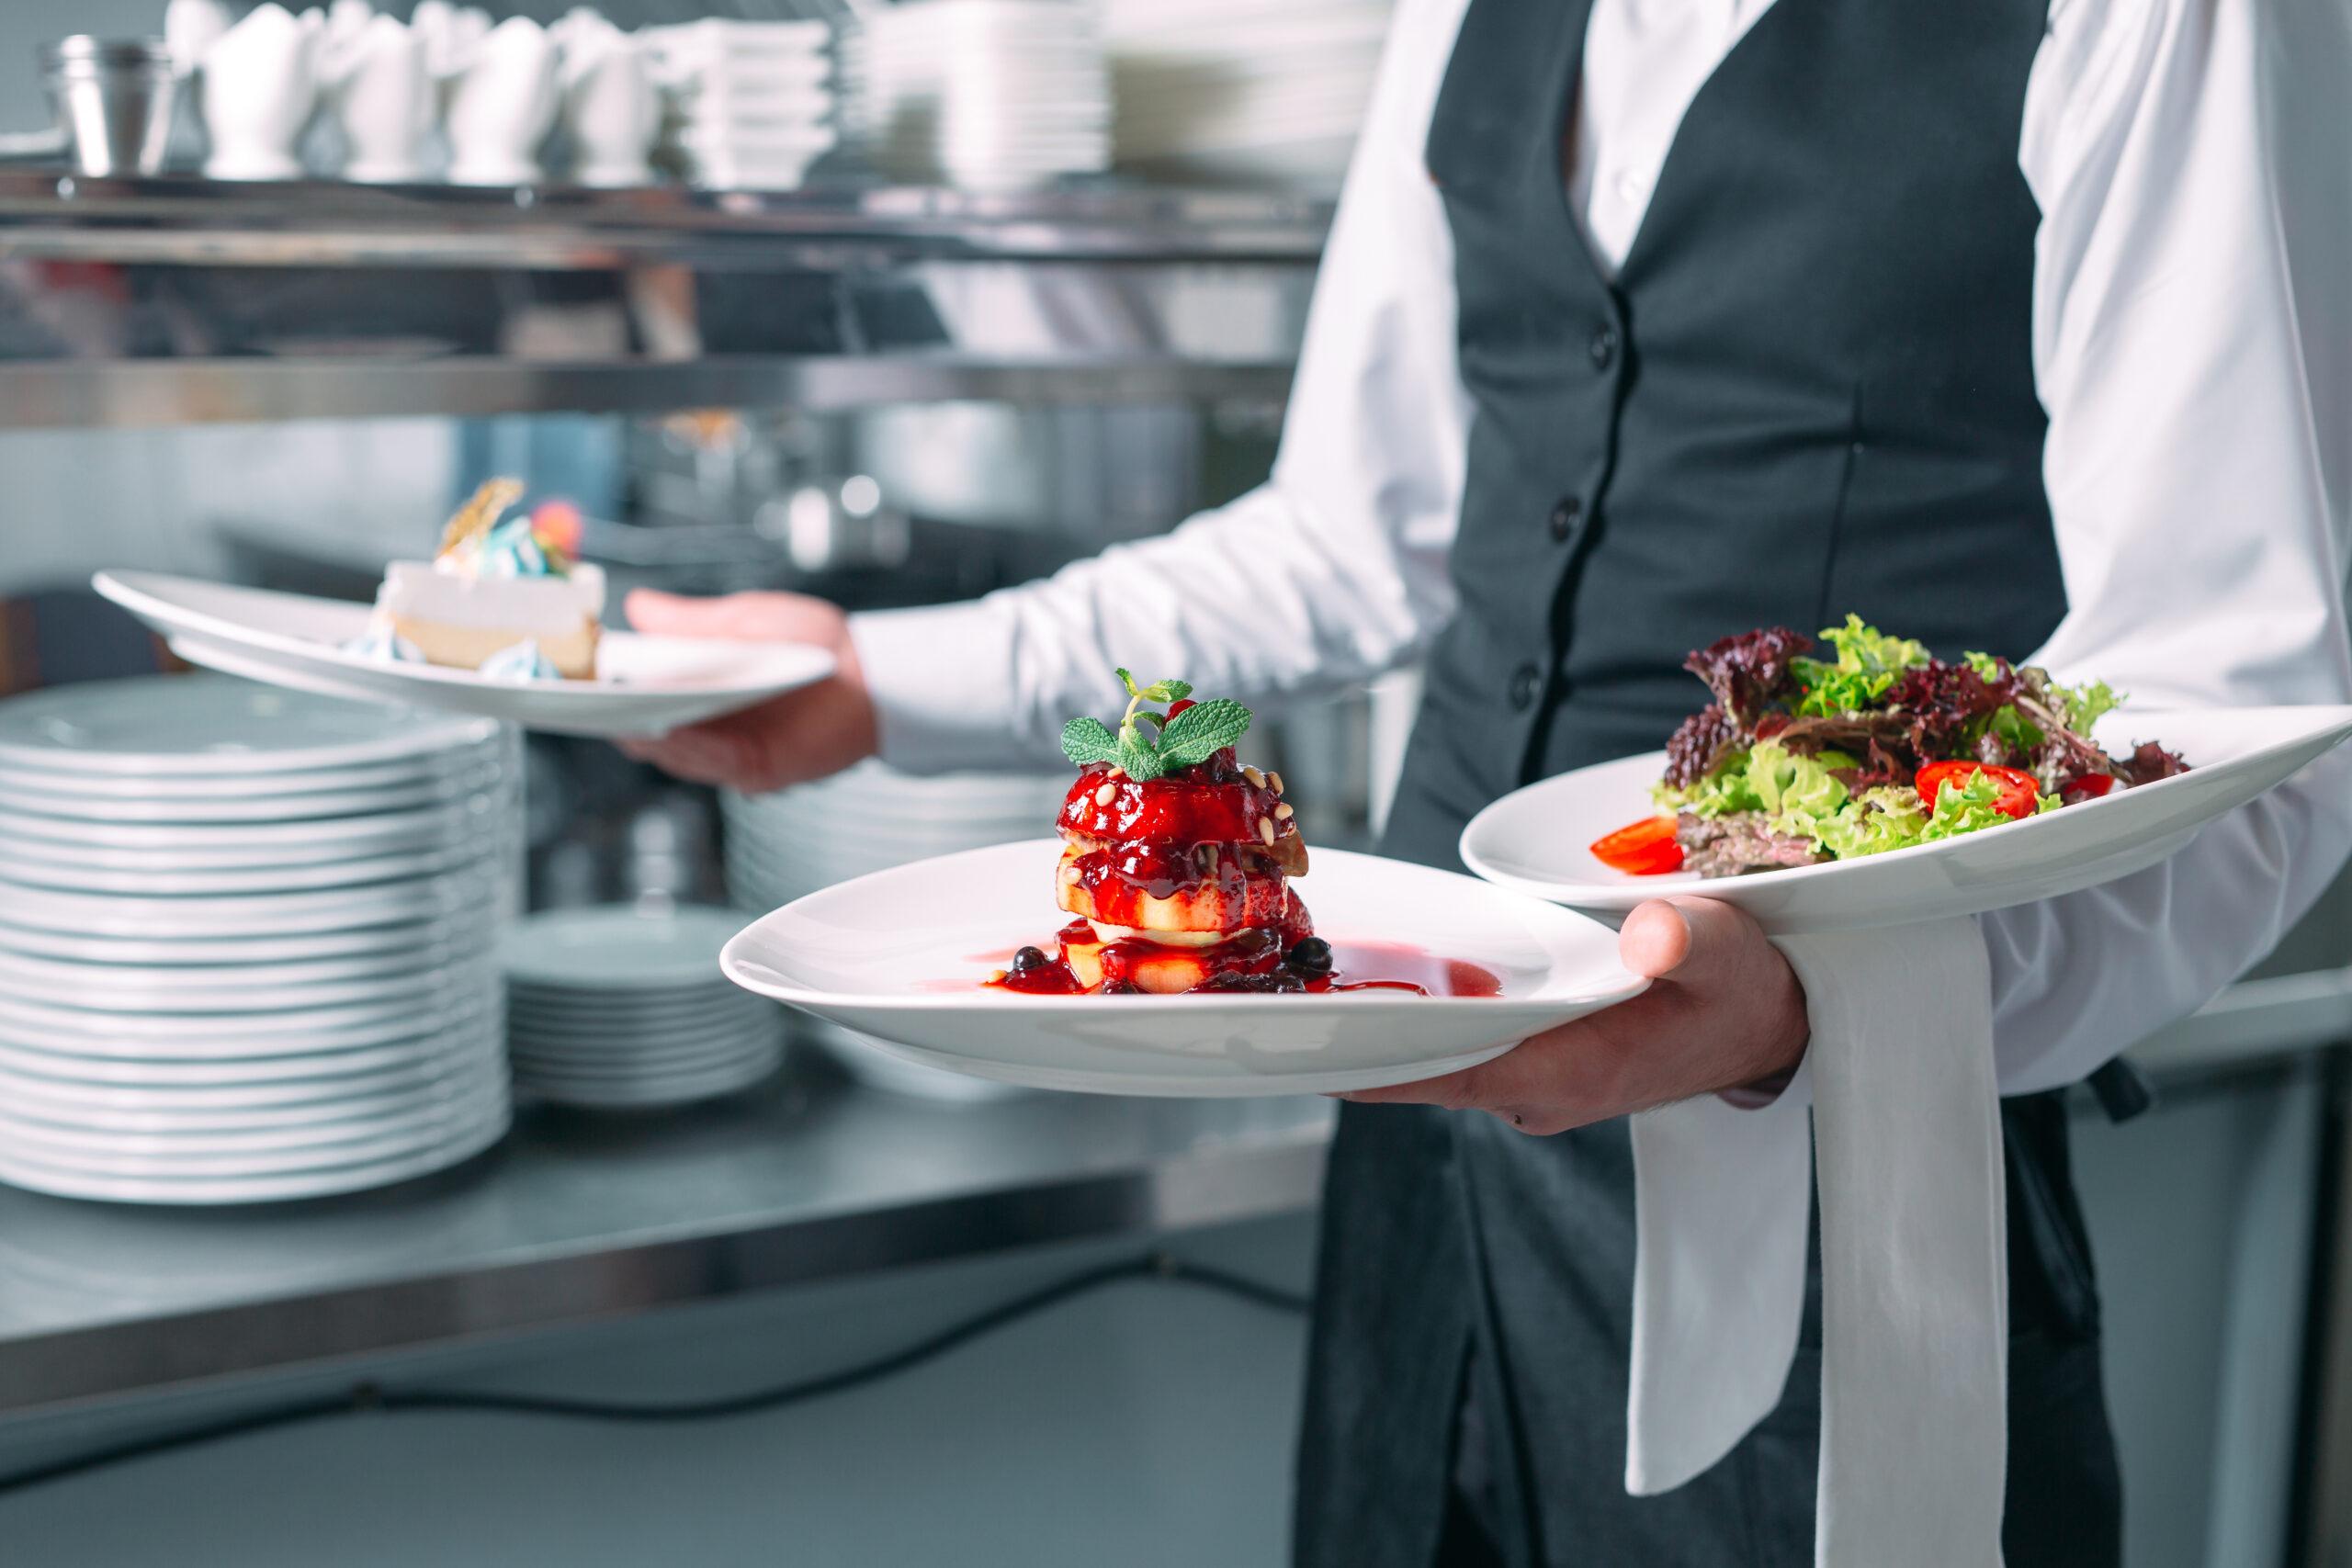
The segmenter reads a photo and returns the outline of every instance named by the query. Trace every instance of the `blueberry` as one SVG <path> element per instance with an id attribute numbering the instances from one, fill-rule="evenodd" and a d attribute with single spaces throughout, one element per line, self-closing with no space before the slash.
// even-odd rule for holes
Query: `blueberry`
<path id="1" fill-rule="evenodd" d="M 1304 992 L 1306 984 L 1297 976 L 1278 971 L 1263 975 L 1239 971 L 1217 974 L 1192 989 L 1196 992 L 1285 993 Z"/>
<path id="2" fill-rule="evenodd" d="M 1032 945 L 1025 945 L 1017 950 L 1011 962 L 1010 973 L 1015 975 L 1025 975 L 1046 967 L 1050 962 L 1046 954 L 1038 947 Z"/>
<path id="3" fill-rule="evenodd" d="M 1121 979 L 1111 979 L 1103 982 L 1100 988 L 1100 995 L 1131 995 L 1141 994 L 1141 987 L 1130 980 Z"/>
<path id="4" fill-rule="evenodd" d="M 1302 975 L 1317 976 L 1330 974 L 1334 964 L 1332 950 L 1326 941 L 1310 936 L 1303 939 L 1291 949 L 1285 959 L 1286 966 Z"/>

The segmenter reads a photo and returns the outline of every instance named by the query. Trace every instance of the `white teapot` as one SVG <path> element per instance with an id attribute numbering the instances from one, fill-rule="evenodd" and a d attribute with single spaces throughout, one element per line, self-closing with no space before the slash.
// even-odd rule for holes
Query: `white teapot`
<path id="1" fill-rule="evenodd" d="M 383 14 L 347 21 L 339 29 L 331 12 L 328 40 L 321 73 L 326 106 L 342 131 L 345 152 L 344 177 L 361 183 L 413 182 L 424 177 L 423 147 L 433 119 L 432 85 L 425 71 L 424 43 L 409 27 Z"/>
<path id="2" fill-rule="evenodd" d="M 297 178 L 303 173 L 297 148 L 317 103 L 316 53 L 323 22 L 315 11 L 300 19 L 275 3 L 265 3 L 220 35 L 203 51 L 203 117 L 211 149 L 204 168 L 211 178 L 232 180 L 273 180 Z"/>
<path id="3" fill-rule="evenodd" d="M 449 179 L 454 183 L 481 185 L 525 185 L 539 178 L 538 151 L 553 125 L 559 96 L 555 44 L 542 26 L 527 18 L 513 17 L 498 24 L 452 60 L 442 85 L 443 123 L 450 152 Z"/>

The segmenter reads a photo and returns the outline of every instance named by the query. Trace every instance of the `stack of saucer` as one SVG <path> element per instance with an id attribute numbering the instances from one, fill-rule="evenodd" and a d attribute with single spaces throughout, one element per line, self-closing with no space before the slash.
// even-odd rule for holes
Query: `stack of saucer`
<path id="1" fill-rule="evenodd" d="M 834 145 L 833 96 L 829 88 L 831 28 L 821 21 L 751 21 L 710 17 L 694 23 L 647 28 L 639 36 L 653 52 L 666 99 L 661 146 L 664 159 L 691 185 L 708 189 L 790 190 L 801 185 L 809 164 Z"/>
<path id="2" fill-rule="evenodd" d="M 733 1092 L 770 1077 L 781 1061 L 785 1021 L 778 1006 L 734 986 L 718 971 L 718 952 L 742 923 L 732 912 L 706 908 L 613 906 L 548 911 L 526 918 L 511 931 L 504 950 L 510 1051 L 517 1091 L 575 1106 L 645 1108 L 686 1103 Z"/>
<path id="3" fill-rule="evenodd" d="M 764 796 L 722 795 L 729 883 L 739 907 L 760 914 L 835 883 L 925 858 L 1050 834 L 1069 782 L 1067 775 L 960 773 L 917 777 L 870 761 L 822 781 Z M 862 1047 L 856 1034 L 822 1021 L 795 1019 L 809 1040 L 827 1048 L 860 1082 L 938 1100 L 986 1100 L 1019 1091 L 1003 1085 L 919 1066 Z M 1059 924 L 1051 904 L 1051 858 L 1039 869 L 1040 935 Z"/>
<path id="4" fill-rule="evenodd" d="M 519 751 L 514 734 L 487 720 L 439 716 L 293 693 L 208 674 L 72 685 L 0 703 L 0 1180 L 60 1194 L 148 1202 L 217 1203 L 310 1197 L 384 1185 L 459 1162 L 501 1137 L 509 1122 L 494 937 L 515 896 L 519 853 Z"/>
<path id="5" fill-rule="evenodd" d="M 1109 164 L 1111 94 L 1093 9 L 1063 0 L 921 0 L 873 11 L 862 32 L 843 43 L 844 65 L 854 86 L 851 122 L 877 165 L 894 177 L 920 181 L 945 180 L 968 189 L 1003 192 L 1038 186 L 1065 175 L 1100 172 Z"/>

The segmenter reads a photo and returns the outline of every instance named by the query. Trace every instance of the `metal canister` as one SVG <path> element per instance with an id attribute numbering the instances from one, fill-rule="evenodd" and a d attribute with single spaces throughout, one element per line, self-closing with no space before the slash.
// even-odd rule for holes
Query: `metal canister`
<path id="1" fill-rule="evenodd" d="M 161 172 L 172 127 L 177 84 L 169 50 L 161 39 L 122 40 L 76 35 L 40 46 L 40 65 L 42 82 L 65 140 L 67 159 L 78 172 L 90 175 L 152 175 Z"/>

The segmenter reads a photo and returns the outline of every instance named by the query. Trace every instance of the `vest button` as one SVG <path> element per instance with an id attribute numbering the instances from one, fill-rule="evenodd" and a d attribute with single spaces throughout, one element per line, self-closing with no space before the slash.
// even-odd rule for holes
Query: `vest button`
<path id="1" fill-rule="evenodd" d="M 1515 710 L 1524 711 L 1532 705 L 1540 693 L 1542 682 L 1541 671 L 1532 664 L 1525 664 L 1518 668 L 1511 676 L 1509 691 L 1510 701 Z"/>
<path id="2" fill-rule="evenodd" d="M 1595 331 L 1589 344 L 1589 353 L 1595 370 L 1606 370 L 1613 363 L 1619 342 L 1616 330 L 1611 326 L 1604 324 Z"/>
<path id="3" fill-rule="evenodd" d="M 1562 500 L 1551 513 L 1549 522 L 1551 536 L 1557 542 L 1565 543 L 1572 537 L 1581 516 L 1581 502 L 1573 496 Z"/>

